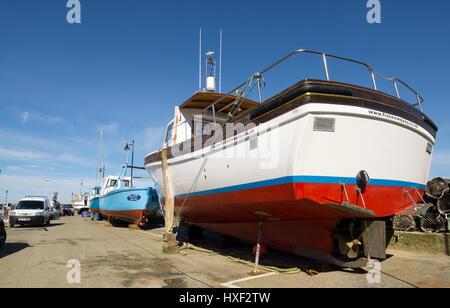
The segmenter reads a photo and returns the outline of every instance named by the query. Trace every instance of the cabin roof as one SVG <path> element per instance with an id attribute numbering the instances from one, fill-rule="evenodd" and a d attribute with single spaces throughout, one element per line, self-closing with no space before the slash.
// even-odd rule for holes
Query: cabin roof
<path id="1" fill-rule="evenodd" d="M 224 96 L 226 94 L 216 93 L 200 92 L 196 92 L 194 95 L 181 105 L 179 106 L 180 110 L 188 108 L 199 109 L 203 109 L 207 107 L 217 100 Z M 237 96 L 229 95 L 215 105 L 216 112 L 220 110 L 226 106 L 234 102 Z M 259 105 L 258 103 L 252 100 L 246 99 L 241 98 L 242 103 L 240 106 L 240 112 L 253 108 Z M 230 105 L 221 112 L 228 113 L 231 109 L 232 105 Z"/>

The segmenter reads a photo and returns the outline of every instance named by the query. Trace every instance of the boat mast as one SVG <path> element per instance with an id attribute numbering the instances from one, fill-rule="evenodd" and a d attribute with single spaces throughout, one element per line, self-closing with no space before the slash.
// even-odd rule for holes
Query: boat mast
<path id="1" fill-rule="evenodd" d="M 101 185 L 100 184 L 100 180 L 101 164 L 101 159 L 102 141 L 102 128 L 100 128 L 100 132 L 99 149 L 99 153 L 97 169 L 97 186 Z"/>
<path id="2" fill-rule="evenodd" d="M 222 29 L 220 29 L 220 43 L 219 60 L 219 93 L 222 93 L 221 89 L 222 81 Z"/>

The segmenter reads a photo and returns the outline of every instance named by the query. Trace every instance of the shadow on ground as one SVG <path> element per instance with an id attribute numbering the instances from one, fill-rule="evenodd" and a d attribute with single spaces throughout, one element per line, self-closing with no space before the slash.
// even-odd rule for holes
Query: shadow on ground
<path id="1" fill-rule="evenodd" d="M 155 215 L 150 218 L 148 223 L 146 227 L 143 229 L 148 230 L 164 227 L 165 223 L 164 218 L 163 216 Z"/>
<path id="2" fill-rule="evenodd" d="M 164 225 L 164 217 L 163 217 L 156 215 L 151 217 L 146 225 L 141 227 L 136 226 L 136 228 L 138 228 L 144 230 L 150 230 L 163 227 Z M 112 227 L 121 228 L 130 228 L 133 224 L 117 219 L 112 218 L 109 221 L 105 219 L 100 220 L 106 223 L 108 223 L 109 222 Z"/>
<path id="3" fill-rule="evenodd" d="M 301 271 L 309 274 L 311 270 L 321 273 L 328 272 L 341 271 L 350 272 L 356 274 L 366 275 L 367 271 L 363 269 L 342 268 L 331 264 L 322 264 L 314 260 L 277 250 L 269 247 L 266 254 L 262 255 L 259 260 L 259 265 L 270 267 L 275 267 L 283 271 L 296 268 L 301 270 Z M 206 249 L 223 256 L 228 257 L 240 263 L 244 263 L 251 264 L 255 262 L 255 257 L 252 251 L 254 244 L 249 243 L 238 240 L 224 241 L 221 235 L 204 229 L 199 239 L 191 240 L 188 242 L 202 249 Z"/>
<path id="4" fill-rule="evenodd" d="M 66 223 L 53 221 L 48 225 L 41 226 L 25 225 L 19 225 L 17 224 L 13 227 L 15 228 L 9 228 L 9 230 L 28 230 L 45 229 L 49 228 L 58 227 L 63 225 Z"/>
<path id="5" fill-rule="evenodd" d="M 32 247 L 27 243 L 10 243 L 6 242 L 0 249 L 0 258 L 2 258 L 11 255 L 29 247 Z"/>

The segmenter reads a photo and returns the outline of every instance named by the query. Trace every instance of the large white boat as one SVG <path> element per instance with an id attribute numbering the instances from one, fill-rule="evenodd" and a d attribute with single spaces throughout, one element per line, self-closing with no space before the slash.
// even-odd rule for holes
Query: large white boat
<path id="1" fill-rule="evenodd" d="M 80 193 L 75 195 L 73 200 L 72 201 L 72 205 L 73 207 L 77 212 L 81 214 L 84 211 L 89 210 L 89 194 L 85 193 Z"/>
<path id="2" fill-rule="evenodd" d="M 254 74 L 249 80 L 227 94 L 198 92 L 175 109 L 174 118 L 167 127 L 166 137 L 162 149 L 146 156 L 145 167 L 162 189 L 166 179 L 168 193 L 175 198 L 175 211 L 186 223 L 252 242 L 256 242 L 259 230 L 258 224 L 263 219 L 262 243 L 268 246 L 343 266 L 356 267 L 365 266 L 369 257 L 385 259 L 386 238 L 392 216 L 417 205 L 422 197 L 429 174 L 437 127 L 422 111 L 422 97 L 402 80 L 380 76 L 368 64 L 320 52 L 305 50 L 297 50 L 260 73 Z M 256 102 L 245 99 L 247 90 L 254 86 L 260 89 L 263 74 L 284 62 L 288 58 L 307 53 L 317 55 L 323 60 L 326 80 L 304 79 L 263 102 Z M 330 81 L 327 62 L 331 58 L 362 65 L 367 68 L 374 89 L 334 81 Z M 381 79 L 393 81 L 395 96 L 377 90 L 376 80 Z M 418 100 L 413 106 L 400 98 L 399 85 L 411 92 Z M 163 159 L 167 154 L 167 167 L 163 176 Z"/>
<path id="3" fill-rule="evenodd" d="M 73 199 L 72 201 L 72 205 L 75 211 L 80 214 L 85 211 L 89 210 L 89 202 L 90 194 L 88 193 L 83 192 L 83 183 L 81 180 L 80 185 L 80 193 L 76 194 Z"/>

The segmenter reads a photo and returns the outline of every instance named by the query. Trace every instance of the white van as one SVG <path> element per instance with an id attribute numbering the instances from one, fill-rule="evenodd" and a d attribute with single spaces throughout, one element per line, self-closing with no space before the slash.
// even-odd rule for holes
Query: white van
<path id="1" fill-rule="evenodd" d="M 51 215 L 50 208 L 49 209 L 50 203 L 48 198 L 44 196 L 26 196 L 25 198 L 21 199 L 13 211 L 10 212 L 9 223 L 11 229 L 17 224 L 24 225 L 39 225 L 41 226 L 50 224 Z"/>
<path id="2" fill-rule="evenodd" d="M 7 237 L 5 229 L 4 221 L 2 216 L 0 214 L 0 248 L 6 241 L 6 237 Z"/>

